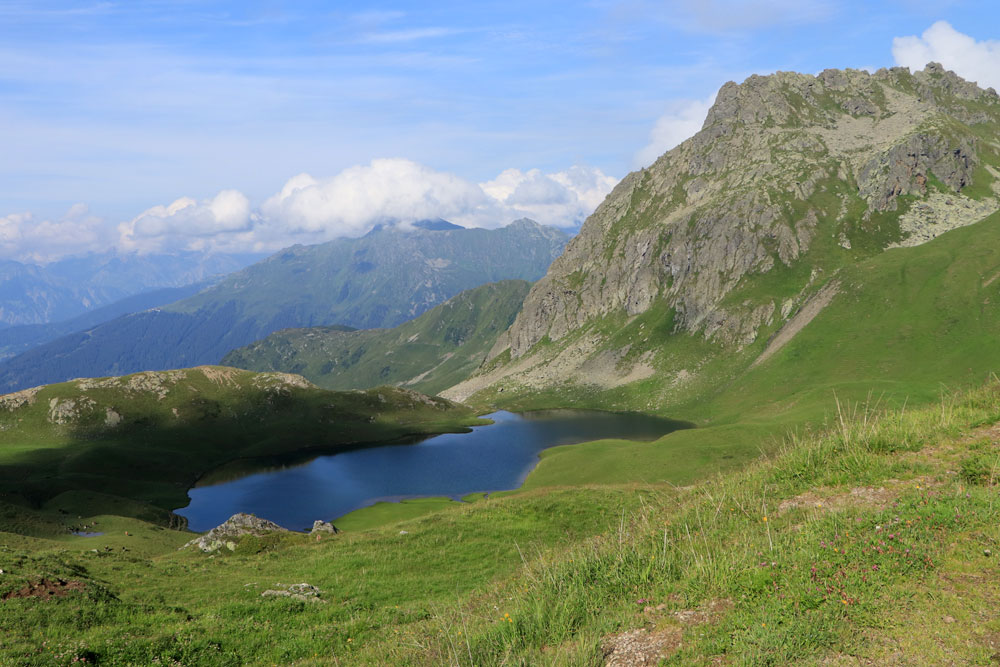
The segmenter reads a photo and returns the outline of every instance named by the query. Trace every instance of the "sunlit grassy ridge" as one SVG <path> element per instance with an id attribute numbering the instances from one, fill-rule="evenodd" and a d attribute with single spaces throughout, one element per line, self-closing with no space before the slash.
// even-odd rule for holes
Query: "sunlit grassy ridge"
<path id="1" fill-rule="evenodd" d="M 330 389 L 352 389 L 395 384 L 401 384 L 425 393 L 434 394 L 461 381 L 480 365 L 499 334 L 510 326 L 530 286 L 529 282 L 509 280 L 483 285 L 463 292 L 417 317 L 391 329 L 346 330 L 336 327 L 316 327 L 284 330 L 229 353 L 222 360 L 222 364 L 259 371 L 280 371 L 298 373 L 320 386 Z"/>
<path id="2" fill-rule="evenodd" d="M 1000 622 L 988 609 L 1000 596 L 998 573 L 1000 446 L 1000 385 L 994 383 L 918 410 L 884 411 L 876 405 L 841 405 L 829 430 L 789 436 L 778 455 L 687 488 L 665 484 L 548 489 L 477 501 L 396 525 L 318 540 L 297 534 L 268 538 L 244 538 L 234 553 L 215 557 L 175 549 L 186 537 L 132 520 L 96 517 L 107 537 L 39 539 L 0 534 L 0 597 L 39 579 L 79 581 L 86 587 L 56 599 L 10 599 L 0 602 L 0 656 L 21 664 L 67 664 L 75 655 L 109 664 L 147 664 L 154 661 L 208 664 L 602 664 L 616 634 L 645 627 L 642 636 L 662 639 L 665 658 L 676 664 L 710 664 L 719 657 L 735 664 L 810 664 L 850 656 L 882 662 L 891 658 L 910 664 L 939 664 L 943 660 L 982 665 L 996 651 L 988 645 Z M 303 581 L 321 587 L 324 603 L 262 598 L 263 589 Z"/>

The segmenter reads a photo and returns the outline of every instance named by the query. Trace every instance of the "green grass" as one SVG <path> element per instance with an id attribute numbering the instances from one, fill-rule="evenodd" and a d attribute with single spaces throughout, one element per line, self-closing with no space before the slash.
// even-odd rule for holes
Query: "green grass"
<path id="1" fill-rule="evenodd" d="M 336 519 L 334 523 L 338 529 L 347 531 L 354 532 L 410 520 L 460 504 L 450 498 L 444 497 L 424 497 L 426 498 L 405 499 L 399 502 L 379 502 L 367 507 L 351 512 Z"/>
<path id="2" fill-rule="evenodd" d="M 977 620 L 976 605 L 1000 598 L 998 565 L 983 553 L 1000 545 L 1000 503 L 995 503 L 998 475 L 967 481 L 954 473 L 968 457 L 1000 460 L 1000 431 L 982 429 L 1000 418 L 1000 384 L 945 397 L 935 406 L 902 412 L 842 404 L 834 430 L 788 438 L 777 453 L 690 487 L 656 484 L 532 490 L 460 504 L 389 526 L 316 539 L 294 533 L 277 539 L 244 539 L 234 552 L 212 556 L 177 549 L 186 535 L 132 519 L 95 517 L 104 537 L 43 539 L 0 533 L 0 596 L 41 579 L 82 582 L 86 587 L 55 599 L 10 599 L 0 602 L 0 661 L 31 665 L 70 664 L 74 656 L 109 664 L 195 663 L 200 664 L 602 664 L 602 645 L 610 635 L 637 627 L 676 633 L 682 640 L 670 663 L 707 664 L 717 658 L 753 665 L 812 664 L 846 654 L 882 661 L 901 647 L 909 664 L 934 664 L 941 654 L 970 665 L 989 659 L 986 635 L 1000 631 L 996 619 Z M 304 581 L 320 587 L 325 604 L 262 598 L 263 589 Z M 684 610 L 705 612 L 691 622 L 673 614 Z M 937 632 L 914 635 L 914 625 Z M 941 624 L 944 612 L 959 622 Z"/>

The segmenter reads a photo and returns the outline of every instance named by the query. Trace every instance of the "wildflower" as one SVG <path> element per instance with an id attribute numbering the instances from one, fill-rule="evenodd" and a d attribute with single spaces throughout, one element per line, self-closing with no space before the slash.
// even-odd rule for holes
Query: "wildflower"
<path id="1" fill-rule="evenodd" d="M 765 516 L 762 518 L 763 522 L 767 522 L 768 520 L 767 516 Z"/>

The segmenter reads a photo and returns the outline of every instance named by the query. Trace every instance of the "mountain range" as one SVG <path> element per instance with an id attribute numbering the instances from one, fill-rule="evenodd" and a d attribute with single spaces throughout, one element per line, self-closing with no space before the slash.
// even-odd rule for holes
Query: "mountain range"
<path id="1" fill-rule="evenodd" d="M 562 250 L 569 237 L 561 231 L 523 218 L 497 230 L 465 229 L 444 221 L 429 221 L 404 228 L 397 225 L 378 227 L 362 238 L 340 239 L 315 246 L 293 246 L 228 276 L 198 294 L 163 307 L 127 315 L 86 330 L 75 332 L 20 354 L 0 364 L 0 390 L 8 391 L 75 378 L 125 374 L 145 370 L 160 370 L 216 363 L 233 348 L 244 346 L 279 329 L 320 325 L 342 325 L 361 328 L 392 327 L 410 319 L 466 289 L 504 279 L 537 280 Z"/>
<path id="2" fill-rule="evenodd" d="M 110 251 L 62 259 L 42 266 L 9 260 L 0 262 L 0 327 L 61 322 L 128 297 L 156 289 L 185 286 L 238 270 L 261 258 L 261 254 L 210 254 L 195 252 L 184 252 L 172 254 L 141 254 Z"/>

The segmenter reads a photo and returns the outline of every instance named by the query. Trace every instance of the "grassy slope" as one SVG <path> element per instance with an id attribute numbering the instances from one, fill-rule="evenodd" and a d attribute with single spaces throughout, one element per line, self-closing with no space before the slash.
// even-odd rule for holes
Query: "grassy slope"
<path id="1" fill-rule="evenodd" d="M 767 345 L 765 338 L 739 353 L 722 355 L 710 344 L 693 337 L 672 335 L 669 326 L 656 329 L 664 314 L 653 311 L 620 326 L 616 343 L 646 335 L 647 345 L 662 346 L 681 368 L 705 361 L 700 373 L 712 382 L 690 385 L 691 397 L 678 399 L 659 377 L 608 391 L 568 386 L 540 393 L 522 392 L 512 399 L 496 393 L 477 396 L 480 409 L 498 404 L 508 408 L 546 407 L 565 404 L 623 409 L 641 405 L 652 411 L 665 410 L 658 400 L 668 400 L 669 415 L 695 420 L 699 429 L 673 433 L 654 443 L 600 442 L 548 451 L 527 481 L 528 487 L 557 484 L 664 480 L 684 485 L 706 471 L 739 467 L 763 451 L 772 450 L 789 429 L 822 424 L 830 418 L 835 395 L 844 400 L 863 400 L 870 394 L 888 406 L 920 405 L 937 399 L 943 387 L 966 387 L 978 384 L 1000 368 L 1000 350 L 995 343 L 1000 324 L 1000 279 L 990 282 L 1000 271 L 1000 213 L 979 223 L 951 232 L 921 246 L 891 250 L 841 270 L 836 277 L 842 284 L 842 293 L 770 360 L 753 369 L 748 367 Z"/>
<path id="2" fill-rule="evenodd" d="M 222 360 L 222 364 L 259 371 L 280 371 L 298 373 L 320 386 L 330 389 L 356 389 L 388 384 L 404 384 L 422 392 L 434 394 L 461 381 L 480 365 L 499 334 L 508 328 L 516 315 L 530 286 L 528 282 L 511 280 L 492 283 L 466 291 L 414 319 L 392 329 L 351 331 L 328 327 L 285 330 L 230 353 Z"/>
<path id="3" fill-rule="evenodd" d="M 84 582 L 86 589 L 55 599 L 11 599 L 0 602 L 0 657 L 21 664 L 65 664 L 80 656 L 106 664 L 148 664 L 154 661 L 208 664 L 602 664 L 605 638 L 631 628 L 646 628 L 667 639 L 674 664 L 708 664 L 720 658 L 740 664 L 824 664 L 851 656 L 881 662 L 892 659 L 908 664 L 986 663 L 1000 623 L 991 610 L 1000 596 L 1000 568 L 990 555 L 1000 544 L 1000 504 L 995 503 L 1000 444 L 1000 386 L 991 385 L 924 409 L 884 414 L 844 414 L 843 428 L 791 442 L 779 455 L 693 487 L 634 486 L 535 491 L 475 502 L 384 528 L 316 540 L 298 534 L 273 539 L 245 538 L 233 554 L 214 556 L 175 550 L 185 536 L 131 520 L 97 517 L 107 536 L 51 540 L 0 534 L 0 595 L 43 577 Z M 304 581 L 321 587 L 326 604 L 261 598 L 262 589 Z"/>
<path id="4" fill-rule="evenodd" d="M 185 505 L 187 489 L 205 472 L 234 459 L 283 455 L 307 449 L 330 450 L 365 443 L 396 439 L 407 435 L 453 431 L 477 420 L 467 408 L 400 389 L 383 388 L 361 392 L 331 392 L 279 376 L 219 367 L 210 367 L 113 379 L 88 388 L 79 381 L 46 386 L 37 393 L 32 404 L 0 412 L 0 499 L 36 506 L 57 501 L 57 507 L 78 513 L 99 504 L 110 505 L 119 513 L 163 521 L 163 511 Z M 73 400 L 77 415 L 65 425 L 52 422 L 52 408 Z M 105 496 L 134 499 L 150 505 L 143 514 L 127 503 L 117 505 Z M 115 427 L 105 424 L 110 409 L 122 419 Z M 78 492 L 100 492 L 104 501 Z M 128 388 L 158 381 L 139 390 Z"/>

